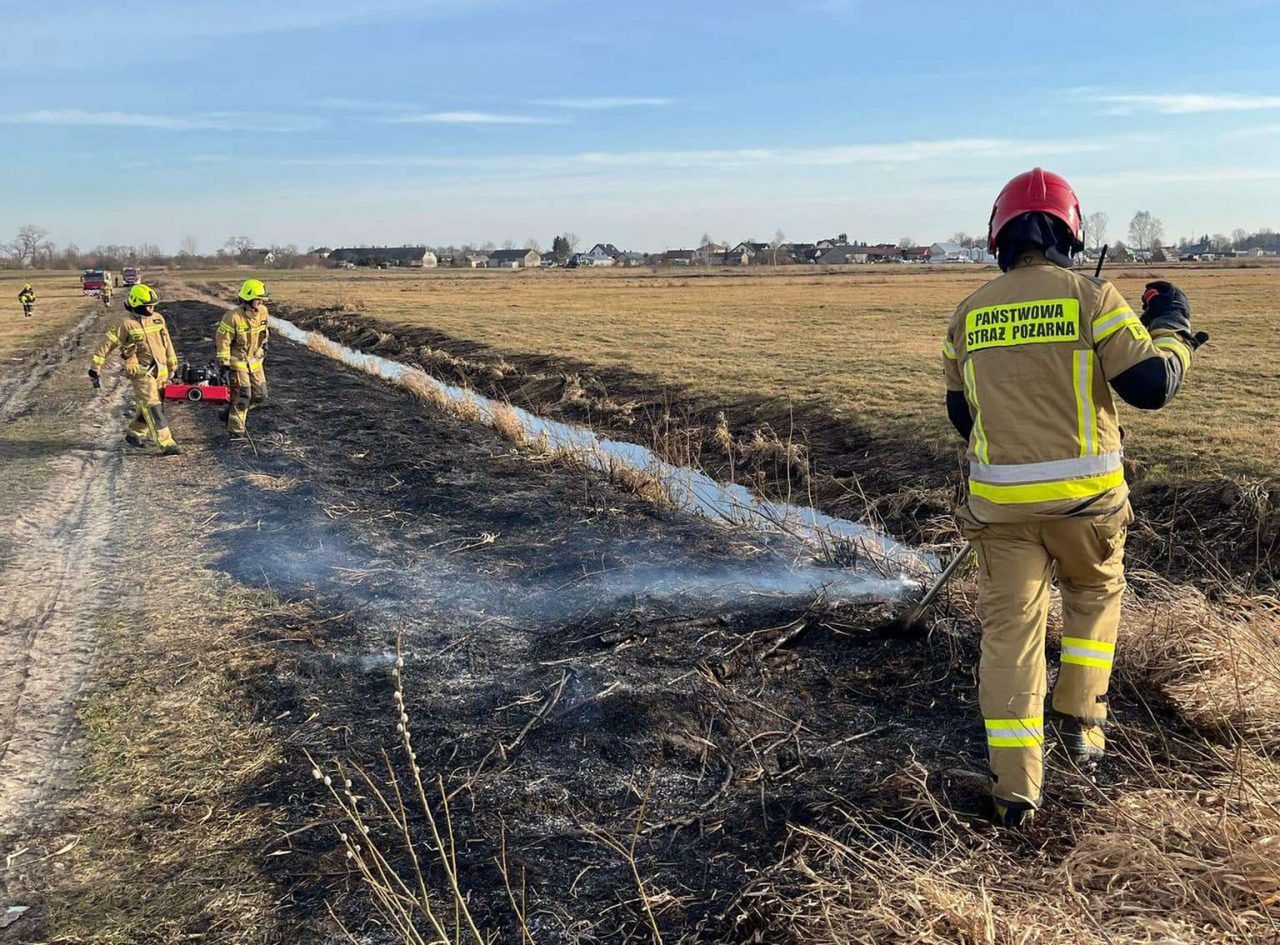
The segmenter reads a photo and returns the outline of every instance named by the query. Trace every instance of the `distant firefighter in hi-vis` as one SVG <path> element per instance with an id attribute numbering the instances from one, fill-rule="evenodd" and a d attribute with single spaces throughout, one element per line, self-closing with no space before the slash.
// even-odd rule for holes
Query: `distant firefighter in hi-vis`
<path id="1" fill-rule="evenodd" d="M 163 456 L 181 453 L 172 436 L 162 405 L 162 392 L 166 382 L 178 370 L 178 360 L 165 319 L 156 309 L 159 297 L 149 286 L 138 284 L 131 289 L 125 302 L 128 315 L 107 331 L 106 338 L 94 353 L 88 374 L 95 389 L 101 386 L 99 371 L 112 351 L 119 347 L 125 375 L 133 386 L 136 410 L 126 429 L 126 440 L 131 446 L 144 446 L 148 437 L 158 445 Z"/>
<path id="2" fill-rule="evenodd" d="M 1083 249 L 1081 211 L 1075 193 L 1063 178 L 1038 168 L 1010 180 L 995 202 L 989 226 L 989 246 L 1004 273 L 974 292 L 954 311 L 942 349 L 949 419 L 968 442 L 968 501 L 957 513 L 963 531 L 978 553 L 982 630 L 979 697 L 991 769 L 995 820 L 1011 827 L 1024 822 L 1041 803 L 1047 679 L 1045 643 L 1051 581 L 1056 570 L 1063 610 L 1060 671 L 1051 697 L 1057 741 L 1075 764 L 1092 765 L 1105 751 L 1103 724 L 1125 588 L 1123 557 L 1127 528 L 1132 520 L 1114 392 L 1132 406 L 1152 411 L 1170 403 L 1190 370 L 1194 350 L 1204 339 L 1192 334 L 1187 296 L 1166 281 L 1149 284 L 1139 316 L 1109 282 L 1072 269 L 1072 256 Z"/>
<path id="3" fill-rule="evenodd" d="M 231 440 L 245 437 L 247 416 L 251 405 L 266 402 L 267 392 L 264 363 L 269 331 L 267 302 L 269 298 L 265 285 L 259 279 L 247 279 L 239 291 L 239 305 L 224 315 L 216 330 L 216 354 L 223 377 L 229 384 L 231 400 L 227 413 L 227 427 Z"/>

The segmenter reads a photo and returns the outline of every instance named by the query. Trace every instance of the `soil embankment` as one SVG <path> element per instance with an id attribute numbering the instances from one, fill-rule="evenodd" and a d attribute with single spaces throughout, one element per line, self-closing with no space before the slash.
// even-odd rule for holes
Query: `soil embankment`
<path id="1" fill-rule="evenodd" d="M 560 419 L 589 424 L 613 436 L 639 441 L 675 462 L 695 463 L 717 477 L 752 483 L 771 495 L 803 494 L 831 515 L 876 521 L 900 539 L 917 544 L 955 539 L 950 511 L 962 493 L 961 466 L 953 443 L 927 443 L 905 431 L 897 435 L 872 431 L 856 417 L 856 404 L 842 417 L 818 406 L 794 405 L 768 398 L 711 401 L 662 386 L 642 374 L 539 353 L 511 355 L 428 329 L 391 324 L 373 317 L 322 309 L 284 312 L 291 320 L 354 348 L 414 364 L 446 380 Z M 1207 475 L 1198 479 L 1149 478 L 1138 463 L 1129 463 L 1137 521 L 1129 540 L 1131 568 L 1211 589 L 1224 584 L 1267 591 L 1280 583 L 1280 484 Z"/>

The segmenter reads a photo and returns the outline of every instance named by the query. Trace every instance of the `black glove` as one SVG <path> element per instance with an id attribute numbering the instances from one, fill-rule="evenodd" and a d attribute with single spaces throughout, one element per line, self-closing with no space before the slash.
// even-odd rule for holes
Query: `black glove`
<path id="1" fill-rule="evenodd" d="M 1170 282 L 1164 281 L 1157 281 L 1148 284 L 1142 297 L 1143 303 L 1141 322 L 1149 330 L 1164 329 L 1173 331 L 1186 341 L 1191 342 L 1194 337 L 1191 330 L 1191 309 L 1189 301 L 1184 293 Z"/>
<path id="2" fill-rule="evenodd" d="M 100 374 L 95 368 L 90 368 L 88 371 L 88 375 L 94 389 L 101 389 Z"/>
<path id="3" fill-rule="evenodd" d="M 225 364 L 220 364 L 218 370 L 217 381 L 219 386 L 225 386 L 229 383 L 230 375 L 230 366 Z"/>

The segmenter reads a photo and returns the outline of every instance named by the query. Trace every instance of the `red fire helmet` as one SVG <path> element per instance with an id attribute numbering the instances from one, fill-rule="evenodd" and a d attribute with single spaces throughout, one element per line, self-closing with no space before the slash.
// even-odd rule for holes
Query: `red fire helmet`
<path id="1" fill-rule="evenodd" d="M 1083 225 L 1079 200 L 1069 183 L 1061 176 L 1038 167 L 1018 175 L 1007 183 L 995 200 L 989 223 L 988 244 L 989 252 L 997 252 L 997 239 L 1002 228 L 1019 215 L 1030 212 L 1041 211 L 1056 217 L 1066 223 L 1076 243 L 1083 244 Z"/>

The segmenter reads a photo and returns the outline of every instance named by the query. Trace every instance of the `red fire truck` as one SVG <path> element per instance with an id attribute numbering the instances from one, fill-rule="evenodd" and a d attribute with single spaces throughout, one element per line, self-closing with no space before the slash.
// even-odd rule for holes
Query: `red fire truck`
<path id="1" fill-rule="evenodd" d="M 105 286 L 109 285 L 112 277 L 110 271 L 101 269 L 86 269 L 82 275 L 82 292 L 86 295 L 96 296 L 100 294 Z"/>

